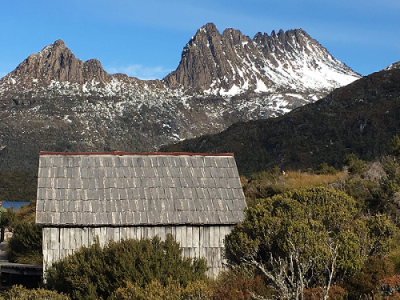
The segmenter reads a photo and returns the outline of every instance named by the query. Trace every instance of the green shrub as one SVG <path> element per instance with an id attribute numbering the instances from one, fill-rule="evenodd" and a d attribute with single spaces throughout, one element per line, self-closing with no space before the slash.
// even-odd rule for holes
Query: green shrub
<path id="1" fill-rule="evenodd" d="M 24 172 L 16 170 L 8 170 L 4 171 L 0 171 L 0 198 L 4 201 L 30 201 L 36 199 L 37 181 L 37 176 Z"/>
<path id="2" fill-rule="evenodd" d="M 332 282 L 346 281 L 353 274 L 361 270 L 366 259 L 371 255 L 385 255 L 393 249 L 395 240 L 399 233 L 398 229 L 385 214 L 361 218 L 355 200 L 342 191 L 318 187 L 319 188 L 303 188 L 284 193 L 267 199 L 259 199 L 255 205 L 246 209 L 244 221 L 237 224 L 229 235 L 225 239 L 225 254 L 229 264 L 255 267 L 264 277 L 267 283 L 278 292 L 282 299 L 294 295 L 300 296 L 304 288 L 324 287 L 332 278 Z M 286 277 L 281 274 L 292 274 Z"/>
<path id="3" fill-rule="evenodd" d="M 74 299 L 97 299 L 101 297 L 105 299 L 118 288 L 125 286 L 125 282 L 131 282 L 141 288 L 156 280 L 165 287 L 171 279 L 185 287 L 191 282 L 197 280 L 205 280 L 206 263 L 205 259 L 198 259 L 182 258 L 182 250 L 172 236 L 168 235 L 165 241 L 161 241 L 158 237 L 140 240 L 123 240 L 119 242 L 111 242 L 102 249 L 98 241 L 89 247 L 84 247 L 64 259 L 53 264 L 46 272 L 47 287 L 68 294 Z"/>
<path id="4" fill-rule="evenodd" d="M 194 300 L 212 300 L 212 289 L 203 281 L 197 281 L 191 282 L 185 287 L 175 281 L 170 280 L 166 285 L 162 285 L 159 281 L 153 281 L 149 284 L 141 288 L 138 284 L 133 284 L 129 282 L 126 282 L 126 287 L 119 288 L 107 299 L 112 300 L 181 300 L 185 300 L 189 299 Z"/>
<path id="5" fill-rule="evenodd" d="M 286 184 L 284 178 L 281 173 L 279 167 L 275 167 L 271 170 L 252 174 L 248 183 L 245 185 L 244 190 L 245 195 L 248 201 L 251 199 L 262 198 L 270 197 L 283 192 L 287 190 Z M 247 205 L 252 205 L 251 200 Z"/>
<path id="6" fill-rule="evenodd" d="M 38 265 L 42 264 L 42 227 L 33 223 L 20 222 L 16 225 L 13 231 L 13 235 L 8 242 L 6 253 L 9 261 L 14 262 L 21 263 L 38 264 Z"/>
<path id="7" fill-rule="evenodd" d="M 216 281 L 213 293 L 213 300 L 228 300 L 232 299 L 239 300 L 243 300 L 260 299 L 272 299 L 274 295 L 274 291 L 266 285 L 262 277 L 256 274 L 252 268 L 242 268 L 233 268 L 220 273 Z"/>
<path id="8" fill-rule="evenodd" d="M 358 157 L 356 154 L 352 153 L 353 154 L 349 154 L 344 161 L 344 162 L 348 167 L 348 169 L 349 173 L 353 174 L 357 174 L 359 175 L 363 173 L 365 169 L 366 165 L 365 161 L 362 160 L 358 158 Z"/>
<path id="9" fill-rule="evenodd" d="M 13 209 L 12 208 L 8 208 L 6 209 L 2 207 L 0 214 L 0 227 L 5 228 L 12 228 L 16 220 L 16 215 Z"/>
<path id="10" fill-rule="evenodd" d="M 347 290 L 351 299 L 359 299 L 363 295 L 370 294 L 378 287 L 379 281 L 385 278 L 395 275 L 394 269 L 392 265 L 391 261 L 384 257 L 380 256 L 370 256 L 364 264 L 361 270 L 358 272 L 345 283 L 346 290 Z"/>
<path id="11" fill-rule="evenodd" d="M 35 223 L 36 211 L 36 201 L 30 201 L 29 204 L 25 204 L 15 211 L 15 216 L 16 220 L 19 220 L 16 222 L 22 222 Z"/>
<path id="12" fill-rule="evenodd" d="M 392 138 L 391 143 L 390 150 L 394 156 L 399 157 L 400 155 L 400 139 L 398 135 L 396 135 Z"/>
<path id="13" fill-rule="evenodd" d="M 327 163 L 323 163 L 316 167 L 316 169 L 315 174 L 320 175 L 324 175 L 333 174 L 333 175 L 338 173 L 338 169 L 337 171 L 333 166 L 328 166 L 328 164 Z"/>
<path id="14" fill-rule="evenodd" d="M 54 291 L 50 291 L 42 288 L 36 289 L 27 289 L 20 285 L 15 285 L 9 290 L 4 293 L 0 299 L 1 300 L 69 300 L 70 298 L 63 294 L 59 294 Z"/>
<path id="15" fill-rule="evenodd" d="M 316 287 L 316 288 L 309 289 L 305 289 L 304 292 L 304 300 L 308 300 L 323 299 L 324 295 L 324 288 L 320 287 Z M 346 291 L 342 287 L 333 285 L 335 286 L 330 287 L 328 294 L 329 298 L 327 299 L 332 300 L 340 300 L 347 299 L 346 296 Z"/>

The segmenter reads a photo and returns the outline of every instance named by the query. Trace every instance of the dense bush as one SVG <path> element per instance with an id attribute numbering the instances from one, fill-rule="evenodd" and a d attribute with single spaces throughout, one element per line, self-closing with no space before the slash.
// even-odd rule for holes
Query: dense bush
<path id="1" fill-rule="evenodd" d="M 388 219 L 385 215 L 378 215 L 370 217 L 360 217 L 356 202 L 344 192 L 323 188 L 303 188 L 265 199 L 258 199 L 258 203 L 247 209 L 245 220 L 237 225 L 225 239 L 226 257 L 232 265 L 246 264 L 257 268 L 271 286 L 279 292 L 282 299 L 292 294 L 301 294 L 304 288 L 310 288 L 322 286 L 329 286 L 331 278 L 335 282 L 348 279 L 351 275 L 361 270 L 365 260 L 370 255 L 388 253 L 393 245 L 393 237 L 398 234 L 398 229 Z"/>
<path id="2" fill-rule="evenodd" d="M 400 139 L 398 135 L 396 135 L 392 138 L 391 143 L 390 150 L 395 157 L 400 157 Z"/>
<path id="3" fill-rule="evenodd" d="M 386 297 L 381 298 L 384 300 L 396 300 L 400 299 L 400 275 L 396 275 L 396 276 L 385 278 L 379 281 L 379 288 L 376 294 L 385 295 Z"/>
<path id="4" fill-rule="evenodd" d="M 16 222 L 22 222 L 35 223 L 36 211 L 36 200 L 32 200 L 34 201 L 30 201 L 29 204 L 25 204 L 21 206 L 18 210 L 15 211 L 15 214 Z"/>
<path id="5" fill-rule="evenodd" d="M 6 171 L 0 171 L 0 198 L 4 201 L 24 201 L 28 202 L 36 199 L 37 180 L 37 176 L 31 175 L 31 174 L 16 170 L 10 170 Z"/>
<path id="6" fill-rule="evenodd" d="M 283 192 L 287 190 L 285 179 L 279 171 L 273 170 L 265 171 L 257 173 L 251 175 L 250 180 L 244 186 L 244 192 L 246 197 L 249 203 L 250 199 L 271 197 L 275 195 Z"/>
<path id="7" fill-rule="evenodd" d="M 237 268 L 227 270 L 219 274 L 218 278 L 215 283 L 213 294 L 213 300 L 229 300 L 233 299 L 238 300 L 249 300 L 254 299 L 255 294 L 262 299 L 269 299 L 273 298 L 274 292 L 271 288 L 268 288 L 263 280 L 260 276 L 256 275 L 252 269 Z"/>
<path id="8" fill-rule="evenodd" d="M 14 211 L 12 208 L 8 208 L 6 209 L 3 207 L 1 207 L 0 212 L 0 226 L 3 228 L 12 228 L 15 222 L 16 218 L 16 216 Z"/>
<path id="9" fill-rule="evenodd" d="M 42 288 L 36 289 L 27 289 L 20 285 L 15 285 L 9 290 L 4 293 L 0 298 L 0 300 L 69 300 L 70 298 L 64 294 L 60 294 L 54 291 L 50 291 Z"/>
<path id="10" fill-rule="evenodd" d="M 315 287 L 317 288 L 307 289 L 304 292 L 304 300 L 310 300 L 323 299 L 324 293 L 324 289 L 320 287 Z M 331 300 L 341 300 L 346 299 L 346 293 L 345 289 L 339 286 L 331 286 L 328 293 L 329 297 L 328 299 Z"/>
<path id="11" fill-rule="evenodd" d="M 16 224 L 13 230 L 13 235 L 8 242 L 6 253 L 9 261 L 14 262 L 21 263 L 38 264 L 38 265 L 42 264 L 42 227 L 34 223 L 22 222 Z"/>
<path id="12" fill-rule="evenodd" d="M 324 171 L 319 174 L 312 174 L 311 172 L 289 171 L 281 171 L 276 167 L 270 170 L 252 174 L 248 180 L 241 179 L 241 181 L 245 183 L 243 186 L 248 205 L 252 205 L 255 199 L 260 199 L 271 197 L 285 192 L 303 187 L 326 187 L 330 184 L 342 179 L 347 175 L 343 172 L 339 172 L 332 167 L 326 167 L 331 171 Z"/>
<path id="13" fill-rule="evenodd" d="M 189 282 L 186 287 L 175 281 L 169 280 L 166 285 L 162 285 L 159 281 L 153 281 L 149 284 L 142 287 L 139 285 L 126 282 L 126 287 L 120 287 L 107 299 L 111 300 L 190 300 L 212 300 L 212 289 L 203 281 L 197 281 Z"/>
<path id="14" fill-rule="evenodd" d="M 130 282 L 139 287 L 144 287 L 156 279 L 161 285 L 166 286 L 172 280 L 185 287 L 192 281 L 205 280 L 206 263 L 205 259 L 198 259 L 182 258 L 182 251 L 171 235 L 168 235 L 165 241 L 161 241 L 158 237 L 140 240 L 123 240 L 119 242 L 111 242 L 102 249 L 98 241 L 89 247 L 84 247 L 64 259 L 53 264 L 46 272 L 47 287 L 68 294 L 74 299 L 97 299 L 101 297 L 106 298 L 119 288 L 125 286 L 125 282 Z"/>
<path id="15" fill-rule="evenodd" d="M 357 155 L 353 153 L 354 154 L 349 154 L 344 161 L 344 162 L 346 166 L 347 164 L 349 173 L 354 174 L 361 174 L 365 170 L 366 164 L 364 160 L 359 159 Z"/>
<path id="16" fill-rule="evenodd" d="M 318 165 L 316 169 L 315 174 L 321 175 L 323 174 L 327 175 L 328 174 L 334 174 L 338 173 L 338 169 L 337 171 L 333 166 L 329 166 L 327 163 L 323 163 L 319 165 Z"/>
<path id="17" fill-rule="evenodd" d="M 372 294 L 376 290 L 378 286 L 380 281 L 385 278 L 393 276 L 395 274 L 394 269 L 391 263 L 387 258 L 379 256 L 370 256 L 364 264 L 361 270 L 346 282 L 344 284 L 348 293 L 350 298 L 353 299 L 359 298 L 362 295 L 367 295 Z"/>

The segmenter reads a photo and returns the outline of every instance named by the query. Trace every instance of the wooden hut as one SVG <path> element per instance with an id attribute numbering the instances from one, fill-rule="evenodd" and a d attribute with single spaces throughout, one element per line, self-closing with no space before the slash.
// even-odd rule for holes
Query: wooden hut
<path id="1" fill-rule="evenodd" d="M 170 232 L 180 244 L 184 257 L 206 257 L 209 268 L 208 275 L 215 276 L 223 267 L 223 256 L 224 238 L 244 216 L 245 200 L 233 154 L 156 153 L 125 153 L 121 152 L 103 153 L 68 153 L 40 152 L 39 164 L 36 215 L 36 224 L 43 224 L 43 245 L 44 267 L 72 253 L 83 245 L 90 245 L 97 236 L 102 246 L 110 240 L 117 241 L 130 238 L 142 239 L 158 235 L 162 240 Z"/>

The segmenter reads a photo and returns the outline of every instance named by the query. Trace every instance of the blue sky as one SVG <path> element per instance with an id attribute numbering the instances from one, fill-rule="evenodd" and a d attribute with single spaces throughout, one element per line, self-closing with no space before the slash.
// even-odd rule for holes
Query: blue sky
<path id="1" fill-rule="evenodd" d="M 130 0 L 71 0 L 67 1 L 51 0 L 0 0 L 0 78 L 11 71 L 30 54 L 39 52 L 43 48 L 58 39 L 62 39 L 75 55 L 84 61 L 93 58 L 100 59 L 105 70 L 111 73 L 120 72 L 143 79 L 162 78 L 178 66 L 183 47 L 201 26 L 209 22 L 214 22 L 221 33 L 226 28 L 234 28 L 251 37 L 260 31 L 270 34 L 272 30 L 301 28 L 328 50 L 332 55 L 363 75 L 378 71 L 400 59 L 400 0 L 282 0 L 278 1 L 260 0 L 204 0 L 198 1 L 184 0 L 146 0 L 140 1 Z"/>

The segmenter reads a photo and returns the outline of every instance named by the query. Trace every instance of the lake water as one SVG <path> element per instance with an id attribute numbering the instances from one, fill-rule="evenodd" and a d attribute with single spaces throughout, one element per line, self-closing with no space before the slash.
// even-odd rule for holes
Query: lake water
<path id="1" fill-rule="evenodd" d="M 25 202 L 9 201 L 3 201 L 3 206 L 4 208 L 8 208 L 12 207 L 14 211 L 18 209 L 23 205 L 25 204 L 29 204 L 31 202 Z"/>

